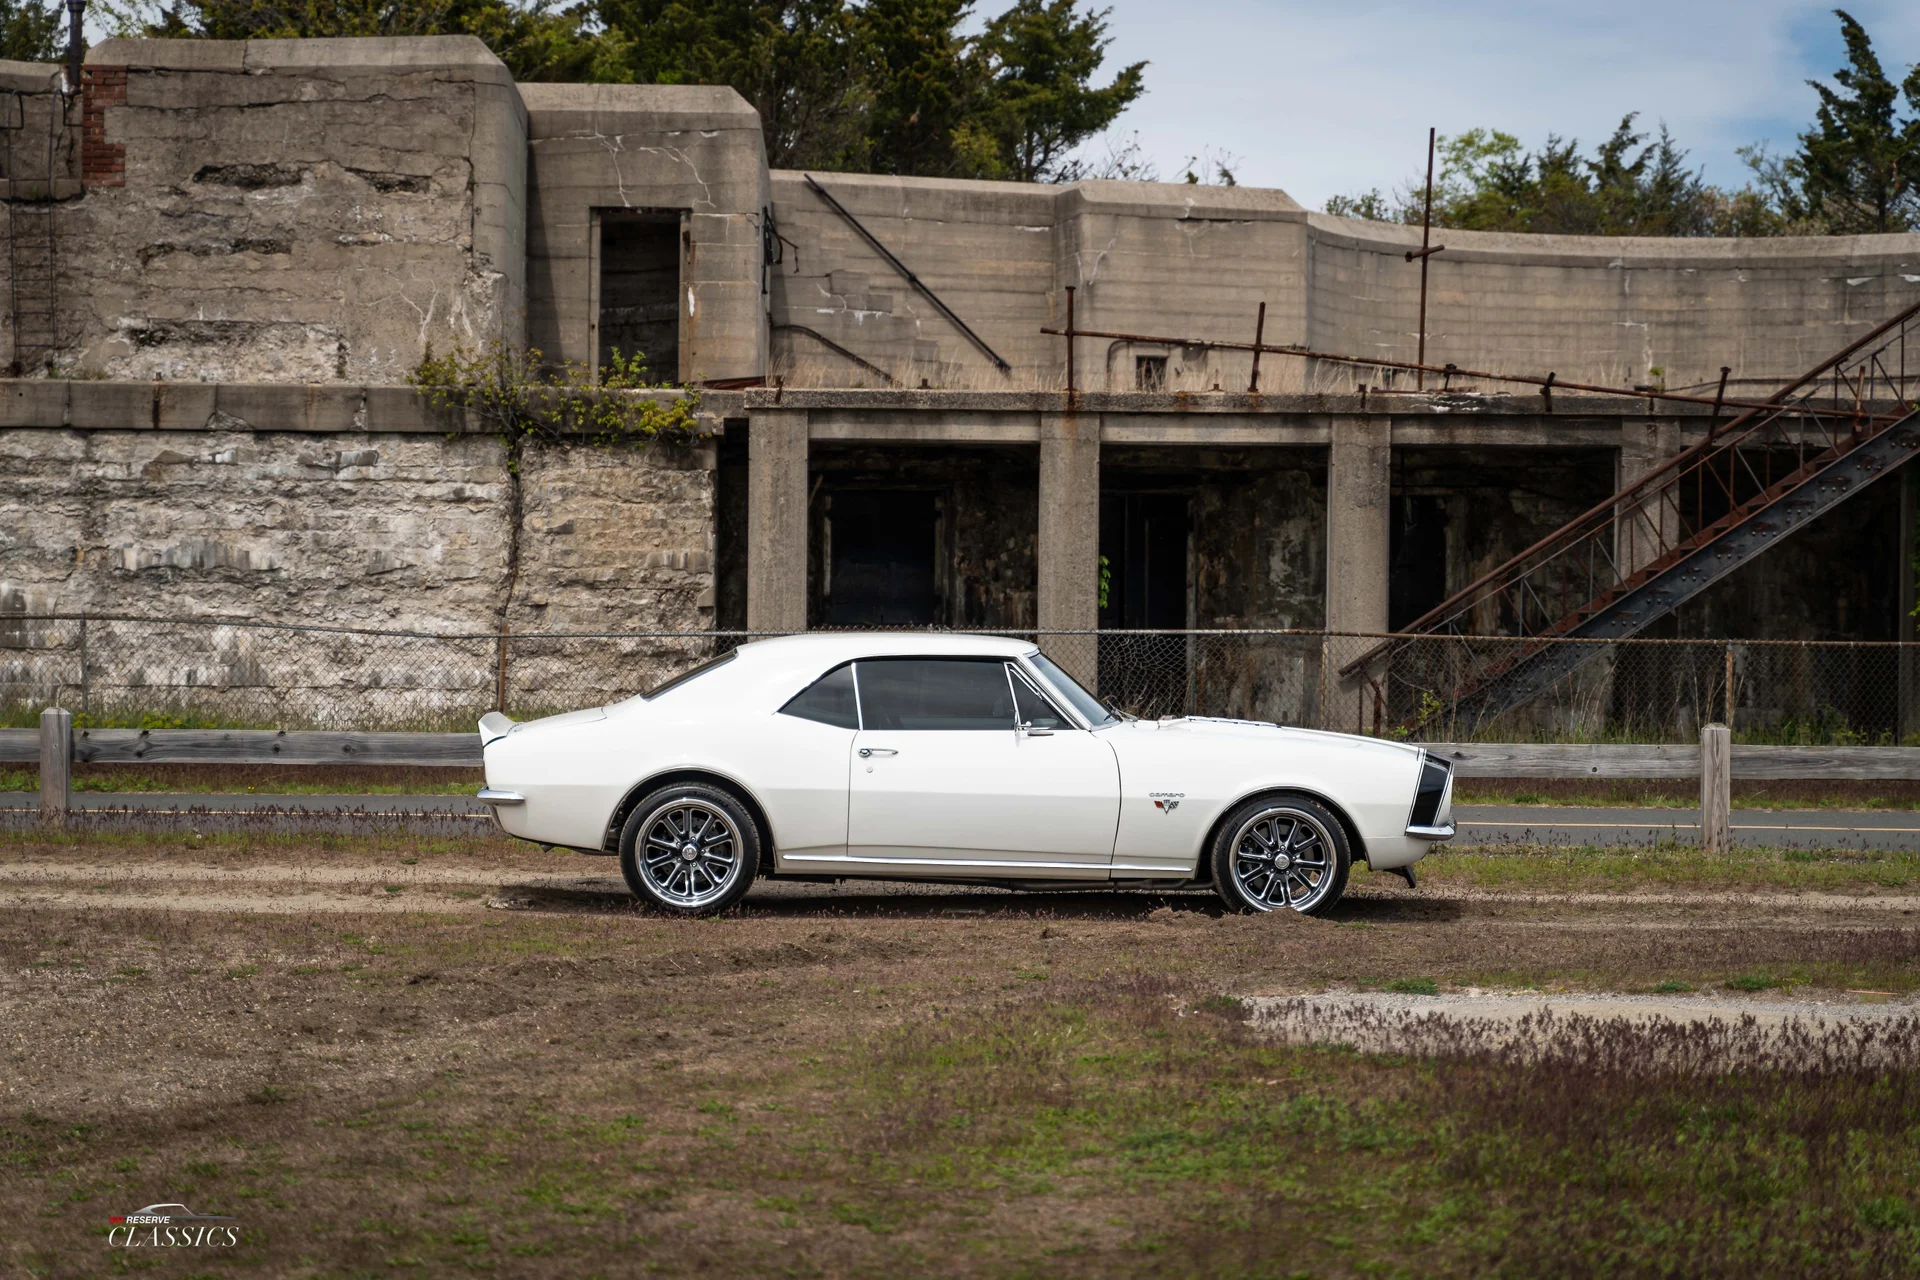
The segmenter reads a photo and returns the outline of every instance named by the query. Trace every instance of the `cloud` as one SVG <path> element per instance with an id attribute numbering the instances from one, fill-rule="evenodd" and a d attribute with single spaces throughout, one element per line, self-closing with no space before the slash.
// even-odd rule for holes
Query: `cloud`
<path id="1" fill-rule="evenodd" d="M 1467 0 L 1445 6 L 1394 0 L 1354 0 L 1342 5 L 1286 0 L 1192 0 L 1176 7 L 1159 0 L 1107 0 L 1112 4 L 1110 66 L 1146 59 L 1148 94 L 1120 121 L 1120 131 L 1136 131 L 1165 174 L 1206 145 L 1242 156 L 1239 178 L 1244 184 L 1280 187 L 1313 208 L 1333 194 L 1394 185 L 1422 169 L 1427 126 L 1452 134 L 1480 124 L 1509 131 L 1535 146 L 1550 132 L 1592 143 L 1608 135 L 1626 112 L 1638 110 L 1646 127 L 1665 121 L 1710 182 L 1737 186 L 1746 179 L 1734 148 L 1761 139 L 1785 149 L 1812 118 L 1816 96 L 1803 83 L 1841 65 L 1842 49 L 1830 5 L 1773 0 L 1621 0 L 1611 4 Z M 1920 55 L 1920 6 L 1877 1 L 1846 6 L 1867 27 L 1890 74 L 1900 76 Z"/>

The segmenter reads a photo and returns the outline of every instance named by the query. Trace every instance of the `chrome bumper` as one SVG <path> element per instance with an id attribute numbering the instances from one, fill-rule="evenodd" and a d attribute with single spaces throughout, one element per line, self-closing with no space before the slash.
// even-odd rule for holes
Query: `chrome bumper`
<path id="1" fill-rule="evenodd" d="M 521 793 L 495 789 L 489 787 L 480 789 L 475 798 L 483 803 L 495 806 L 523 805 L 526 799 Z"/>

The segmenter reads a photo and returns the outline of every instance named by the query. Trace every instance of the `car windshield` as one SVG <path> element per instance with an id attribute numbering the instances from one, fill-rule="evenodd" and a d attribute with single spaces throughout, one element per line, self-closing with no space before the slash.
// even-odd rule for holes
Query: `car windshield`
<path id="1" fill-rule="evenodd" d="M 1035 652 L 1027 656 L 1027 660 L 1059 694 L 1069 701 L 1090 726 L 1095 728 L 1118 722 L 1116 718 L 1097 699 L 1070 676 L 1041 653 Z"/>

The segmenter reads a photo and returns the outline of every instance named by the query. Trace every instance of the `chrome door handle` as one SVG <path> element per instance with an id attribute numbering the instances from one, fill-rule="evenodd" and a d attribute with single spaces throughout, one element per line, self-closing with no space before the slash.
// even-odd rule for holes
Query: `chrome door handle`
<path id="1" fill-rule="evenodd" d="M 859 757 L 864 759 L 876 756 L 883 756 L 890 757 L 898 754 L 898 750 L 885 748 L 868 748 L 864 747 L 858 750 Z"/>

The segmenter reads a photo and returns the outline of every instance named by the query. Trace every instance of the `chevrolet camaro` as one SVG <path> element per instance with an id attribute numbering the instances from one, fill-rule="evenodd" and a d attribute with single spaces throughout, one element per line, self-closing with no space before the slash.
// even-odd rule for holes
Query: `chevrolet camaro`
<path id="1" fill-rule="evenodd" d="M 750 642 L 623 702 L 520 723 L 494 711 L 479 721 L 487 785 L 479 794 L 509 834 L 544 845 L 618 857 L 628 887 L 658 909 L 681 914 L 717 913 L 742 899 L 756 879 L 907 879 L 1036 888 L 1212 886 L 1233 910 L 1324 912 L 1340 899 L 1355 861 L 1413 879 L 1412 866 L 1434 843 L 1453 836 L 1451 763 L 1416 746 L 1257 722 L 1200 717 L 1139 720 L 1106 705 L 1029 641 L 953 634 L 834 633 Z"/>

